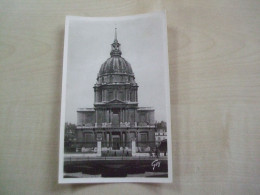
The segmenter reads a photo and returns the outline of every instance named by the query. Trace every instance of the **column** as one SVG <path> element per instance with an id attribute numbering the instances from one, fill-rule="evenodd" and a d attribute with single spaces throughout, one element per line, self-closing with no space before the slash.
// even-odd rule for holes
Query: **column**
<path id="1" fill-rule="evenodd" d="M 108 116 L 109 124 L 111 122 L 110 119 L 110 114 L 111 110 L 109 108 L 108 113 L 109 111 Z"/>
<path id="2" fill-rule="evenodd" d="M 98 140 L 97 143 L 97 155 L 100 156 L 101 156 L 101 140 Z"/>
<path id="3" fill-rule="evenodd" d="M 125 140 L 126 136 L 126 132 L 123 132 L 123 135 L 122 140 L 123 138 L 122 142 L 123 146 L 125 146 L 126 138 Z"/>
<path id="4" fill-rule="evenodd" d="M 136 142 L 134 138 L 132 141 L 132 156 L 136 156 Z"/>
<path id="5" fill-rule="evenodd" d="M 124 122 L 128 122 L 127 119 L 127 112 L 126 114 L 127 110 L 128 109 L 124 109 Z"/>
<path id="6" fill-rule="evenodd" d="M 99 102 L 99 92 L 96 88 L 96 102 Z"/>
<path id="7" fill-rule="evenodd" d="M 129 131 L 126 131 L 125 142 L 126 140 L 126 146 L 129 147 L 129 143 L 128 142 L 132 140 L 129 140 Z"/>
<path id="8" fill-rule="evenodd" d="M 104 97 L 103 101 L 108 101 L 105 99 L 107 99 L 106 95 L 107 97 L 106 93 L 107 91 L 105 88 L 103 92 L 104 93 Z"/>
<path id="9" fill-rule="evenodd" d="M 137 126 L 138 119 L 137 110 L 136 109 L 134 110 L 135 116 L 135 122 Z"/>
<path id="10" fill-rule="evenodd" d="M 138 88 L 136 88 L 136 102 L 138 102 Z"/>
<path id="11" fill-rule="evenodd" d="M 120 130 L 120 142 L 123 142 L 122 130 L 121 132 Z"/>
<path id="12" fill-rule="evenodd" d="M 109 147 L 109 143 L 110 135 L 109 133 L 106 133 L 106 146 Z"/>
<path id="13" fill-rule="evenodd" d="M 127 101 L 127 91 L 125 87 L 124 91 L 125 95 L 124 93 L 124 101 Z"/>
<path id="14" fill-rule="evenodd" d="M 109 140 L 110 138 L 109 143 L 110 147 L 112 147 L 112 134 L 113 133 L 109 132 Z"/>
<path id="15" fill-rule="evenodd" d="M 119 115 L 118 113 L 119 121 L 119 125 L 120 127 L 121 117 L 121 109 L 119 109 Z"/>
<path id="16" fill-rule="evenodd" d="M 109 108 L 109 123 L 111 123 L 111 110 Z"/>
<path id="17" fill-rule="evenodd" d="M 122 109 L 122 115 L 123 121 L 121 122 L 125 122 L 125 113 L 124 115 L 125 109 Z"/>
<path id="18" fill-rule="evenodd" d="M 95 122 L 95 126 L 97 126 L 97 122 L 99 122 L 97 120 L 98 116 L 97 118 L 98 112 L 99 111 L 95 110 L 95 116 L 96 114 L 95 119 L 96 117 Z"/>
<path id="19" fill-rule="evenodd" d="M 121 109 L 121 120 L 122 124 L 124 120 L 123 117 L 123 109 Z"/>
<path id="20" fill-rule="evenodd" d="M 102 121 L 104 124 L 106 121 L 106 110 L 107 109 L 103 108 L 102 113 L 103 116 Z"/>

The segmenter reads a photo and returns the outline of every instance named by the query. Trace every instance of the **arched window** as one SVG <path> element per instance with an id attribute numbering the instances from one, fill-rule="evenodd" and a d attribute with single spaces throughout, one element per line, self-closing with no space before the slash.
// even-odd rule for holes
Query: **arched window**
<path id="1" fill-rule="evenodd" d="M 124 92 L 120 91 L 118 93 L 118 99 L 123 101 L 124 100 L 123 97 L 123 93 Z"/>
<path id="2" fill-rule="evenodd" d="M 130 101 L 133 102 L 135 101 L 134 95 L 134 91 L 130 91 Z"/>
<path id="3" fill-rule="evenodd" d="M 113 91 L 110 91 L 109 94 L 109 101 L 113 100 L 114 99 L 113 95 Z"/>

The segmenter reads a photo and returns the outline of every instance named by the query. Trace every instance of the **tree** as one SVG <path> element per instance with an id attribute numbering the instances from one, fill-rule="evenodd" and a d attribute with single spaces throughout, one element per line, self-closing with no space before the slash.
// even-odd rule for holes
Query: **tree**
<path id="1" fill-rule="evenodd" d="M 71 146 L 73 146 L 72 142 L 76 140 L 76 125 L 71 123 L 65 123 L 65 131 L 64 144 L 65 150 L 66 152 L 70 152 L 73 151 L 73 147 Z"/>
<path id="2" fill-rule="evenodd" d="M 160 121 L 162 122 L 157 122 L 156 124 L 156 128 L 157 130 L 162 129 L 163 131 L 167 131 L 167 123 L 164 121 Z"/>

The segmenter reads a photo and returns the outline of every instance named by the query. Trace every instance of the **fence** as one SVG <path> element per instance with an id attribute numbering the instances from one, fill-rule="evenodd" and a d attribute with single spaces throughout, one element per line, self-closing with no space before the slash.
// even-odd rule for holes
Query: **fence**
<path id="1" fill-rule="evenodd" d="M 64 149 L 65 153 L 68 152 L 66 153 L 70 152 L 68 153 L 78 152 L 91 153 L 95 153 L 97 149 L 97 142 L 64 142 Z"/>
<path id="2" fill-rule="evenodd" d="M 96 141 L 94 142 L 66 142 L 64 143 L 64 147 L 65 153 L 96 153 L 98 149 L 97 143 Z M 136 152 L 139 153 L 165 153 L 166 155 L 167 149 L 167 142 L 153 141 L 147 142 L 136 141 Z M 118 150 L 125 151 L 129 151 L 129 153 L 132 149 L 132 142 L 110 142 L 102 141 L 101 144 L 101 149 L 99 150 L 105 151 Z"/>
<path id="3" fill-rule="evenodd" d="M 121 149 L 126 147 L 131 148 L 132 146 L 132 142 L 112 142 L 102 141 L 102 148 L 107 147 L 107 148 L 111 148 L 117 150 L 115 149 L 119 150 L 121 147 Z"/>
<path id="4" fill-rule="evenodd" d="M 136 144 L 137 152 L 139 153 L 143 153 L 158 152 L 156 151 L 163 152 L 167 152 L 167 147 L 162 147 L 162 143 L 160 141 L 146 142 L 148 141 L 144 142 L 140 142 L 140 141 L 138 142 L 137 140 Z"/>

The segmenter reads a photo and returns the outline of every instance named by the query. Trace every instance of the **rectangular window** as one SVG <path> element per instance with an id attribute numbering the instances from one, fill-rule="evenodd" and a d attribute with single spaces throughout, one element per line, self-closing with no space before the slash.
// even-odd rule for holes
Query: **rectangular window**
<path id="1" fill-rule="evenodd" d="M 114 99 L 113 96 L 113 91 L 109 91 L 109 96 L 108 94 L 109 101 L 113 100 Z"/>
<path id="2" fill-rule="evenodd" d="M 146 142 L 148 140 L 147 137 L 147 133 L 142 133 L 141 136 L 141 140 L 139 141 L 143 142 Z"/>
<path id="3" fill-rule="evenodd" d="M 131 91 L 130 94 L 130 101 L 133 102 L 135 101 L 134 95 L 134 91 Z"/>
<path id="4" fill-rule="evenodd" d="M 94 140 L 93 141 L 93 137 L 92 133 L 85 133 L 85 141 L 88 142 L 93 142 Z"/>
<path id="5" fill-rule="evenodd" d="M 123 101 L 123 93 L 124 92 L 120 91 L 118 93 L 118 99 Z"/>

